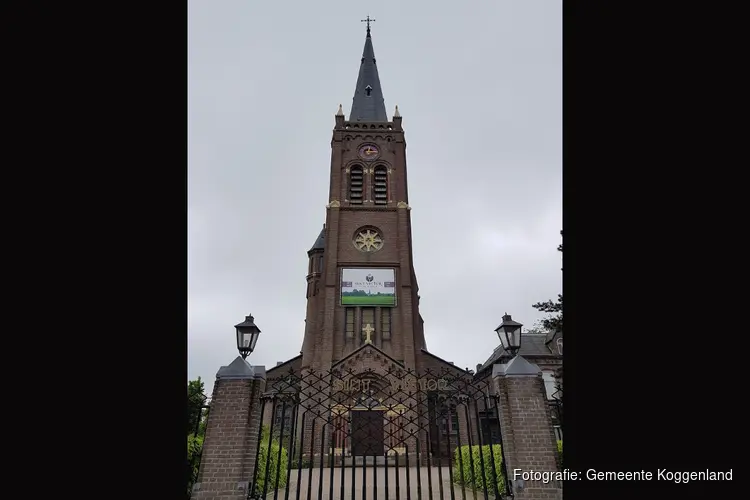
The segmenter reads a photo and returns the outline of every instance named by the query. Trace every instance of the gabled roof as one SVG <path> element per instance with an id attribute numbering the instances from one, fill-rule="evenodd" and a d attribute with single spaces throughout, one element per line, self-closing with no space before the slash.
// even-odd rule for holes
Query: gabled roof
<path id="1" fill-rule="evenodd" d="M 461 372 L 465 374 L 469 374 L 471 372 L 463 368 L 458 367 L 452 362 L 450 362 L 428 351 L 424 348 L 421 348 L 421 352 L 430 356 L 440 361 L 445 364 L 448 368 L 456 370 Z"/>
<path id="2" fill-rule="evenodd" d="M 369 25 L 368 25 L 366 38 L 350 114 L 349 121 L 379 122 L 388 122 L 382 90 L 379 78 Z"/>
<path id="3" fill-rule="evenodd" d="M 273 367 L 267 370 L 266 371 L 267 375 L 274 371 L 278 370 L 287 366 L 291 363 L 303 357 L 301 353 L 299 355 L 292 358 L 282 363 L 280 363 Z"/>
<path id="4" fill-rule="evenodd" d="M 395 359 L 373 344 L 371 343 L 365 343 L 348 354 L 342 359 L 337 361 L 331 365 L 331 369 L 345 362 L 350 358 L 355 356 L 359 352 L 363 350 L 368 347 L 373 349 L 380 354 L 397 365 L 401 367 L 405 367 L 404 363 L 401 362 Z"/>

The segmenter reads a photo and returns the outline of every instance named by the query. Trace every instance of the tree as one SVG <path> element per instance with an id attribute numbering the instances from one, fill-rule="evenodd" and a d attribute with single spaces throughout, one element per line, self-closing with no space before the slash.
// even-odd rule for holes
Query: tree
<path id="1" fill-rule="evenodd" d="M 552 314 L 542 320 L 542 326 L 549 331 L 562 331 L 563 323 L 563 298 L 562 294 L 558 294 L 557 301 L 548 300 L 544 302 L 539 302 L 533 305 L 534 308 L 542 312 L 543 312 Z M 562 243 L 558 246 L 557 250 L 562 253 L 563 249 Z M 563 232 L 560 231 L 561 237 Z"/>
<path id="2" fill-rule="evenodd" d="M 196 380 L 192 380 L 188 382 L 187 399 L 187 456 L 188 478 L 187 489 L 189 498 L 194 482 L 197 478 L 201 452 L 203 444 L 203 438 L 205 434 L 206 416 L 206 412 L 203 407 L 205 406 L 206 399 L 204 383 L 199 376 Z"/>
<path id="3" fill-rule="evenodd" d="M 191 435 L 196 432 L 196 426 L 198 426 L 199 434 L 205 424 L 203 406 L 207 398 L 205 392 L 204 383 L 199 376 L 196 380 L 192 380 L 188 382 L 188 388 L 187 392 L 188 404 L 187 434 Z"/>
<path id="4" fill-rule="evenodd" d="M 536 320 L 532 326 L 526 329 L 525 333 L 532 334 L 546 334 L 547 332 L 546 328 L 544 326 L 543 320 L 539 319 L 541 320 Z"/>

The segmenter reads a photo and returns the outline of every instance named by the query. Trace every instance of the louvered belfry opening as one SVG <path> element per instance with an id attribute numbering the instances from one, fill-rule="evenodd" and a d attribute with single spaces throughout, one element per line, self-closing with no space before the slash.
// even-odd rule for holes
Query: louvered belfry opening
<path id="1" fill-rule="evenodd" d="M 388 196 L 388 188 L 387 169 L 383 166 L 377 166 L 374 171 L 374 179 L 373 183 L 374 201 L 375 205 L 383 205 L 387 204 Z"/>
<path id="2" fill-rule="evenodd" d="M 364 183 L 363 168 L 360 166 L 351 167 L 350 173 L 349 198 L 351 204 L 363 204 L 363 187 Z"/>

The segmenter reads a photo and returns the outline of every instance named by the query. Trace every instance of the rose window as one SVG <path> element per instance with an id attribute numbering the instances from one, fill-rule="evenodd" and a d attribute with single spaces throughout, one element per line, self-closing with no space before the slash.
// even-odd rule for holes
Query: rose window
<path id="1" fill-rule="evenodd" d="M 377 230 L 370 228 L 359 231 L 354 239 L 354 244 L 357 249 L 363 252 L 373 252 L 381 249 L 383 245 L 383 241 L 382 237 Z"/>

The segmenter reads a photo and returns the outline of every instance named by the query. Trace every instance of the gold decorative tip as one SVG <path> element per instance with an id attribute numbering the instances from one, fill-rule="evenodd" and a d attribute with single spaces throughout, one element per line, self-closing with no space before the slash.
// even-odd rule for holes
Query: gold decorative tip
<path id="1" fill-rule="evenodd" d="M 399 114 L 398 104 L 397 106 L 396 104 L 395 109 L 394 117 L 401 117 L 400 112 Z"/>
<path id="2" fill-rule="evenodd" d="M 336 116 L 344 116 L 343 110 L 342 108 L 342 104 L 339 104 L 338 110 Z"/>

